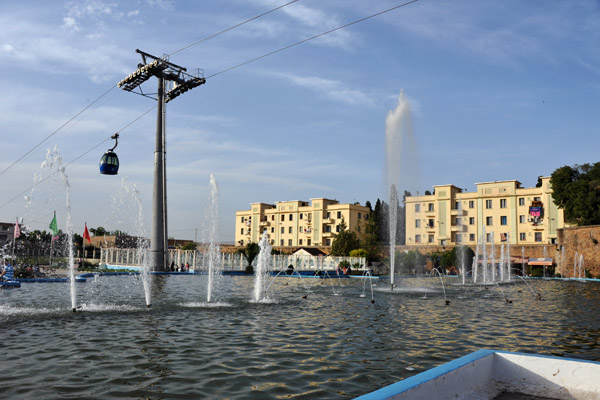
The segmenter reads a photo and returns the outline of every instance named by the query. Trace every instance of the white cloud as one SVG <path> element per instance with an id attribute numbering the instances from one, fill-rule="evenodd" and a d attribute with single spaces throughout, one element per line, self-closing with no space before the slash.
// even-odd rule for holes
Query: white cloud
<path id="1" fill-rule="evenodd" d="M 340 81 L 313 76 L 302 76 L 289 73 L 278 72 L 274 72 L 270 74 L 281 78 L 297 86 L 303 87 L 318 93 L 323 96 L 331 100 L 345 104 L 350 105 L 373 106 L 375 103 L 374 99 L 366 93 L 358 89 L 353 89 L 351 85 Z"/>
<path id="2" fill-rule="evenodd" d="M 64 17 L 63 20 L 63 25 L 60 27 L 67 29 L 69 29 L 75 31 L 79 31 L 80 29 L 77 25 L 76 20 L 72 17 Z"/>

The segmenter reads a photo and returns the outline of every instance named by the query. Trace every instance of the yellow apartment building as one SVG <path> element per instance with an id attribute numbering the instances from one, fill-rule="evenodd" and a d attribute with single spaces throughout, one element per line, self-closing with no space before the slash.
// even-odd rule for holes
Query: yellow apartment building
<path id="1" fill-rule="evenodd" d="M 453 185 L 434 185 L 434 193 L 430 195 L 405 197 L 406 213 L 406 246 L 441 245 L 454 245 L 459 244 L 473 246 L 477 244 L 479 239 L 489 243 L 508 243 L 512 245 L 541 244 L 555 244 L 557 239 L 557 230 L 565 227 L 563 210 L 558 208 L 553 201 L 550 177 L 541 177 L 541 187 L 523 188 L 520 182 L 513 180 L 477 183 L 477 192 L 467 192 Z"/>
<path id="2" fill-rule="evenodd" d="M 251 242 L 259 242 L 264 231 L 268 232 L 271 246 L 330 246 L 336 234 L 340 231 L 342 220 L 346 225 L 348 230 L 355 231 L 360 235 L 369 217 L 370 209 L 359 204 L 341 204 L 336 200 L 321 198 L 315 198 L 308 201 L 284 201 L 273 204 L 259 203 L 252 203 L 250 210 L 236 211 L 235 238 L 236 246 L 244 246 Z"/>

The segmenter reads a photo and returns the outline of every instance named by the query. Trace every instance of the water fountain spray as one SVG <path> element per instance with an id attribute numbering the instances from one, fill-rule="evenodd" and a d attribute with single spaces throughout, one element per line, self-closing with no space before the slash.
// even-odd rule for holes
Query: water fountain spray
<path id="1" fill-rule="evenodd" d="M 207 302 L 211 302 L 213 295 L 214 280 L 218 272 L 217 265 L 220 259 L 220 248 L 218 242 L 219 228 L 218 230 L 219 223 L 218 202 L 219 194 L 217 182 L 213 174 L 210 174 L 210 195 L 205 214 L 205 219 L 207 231 L 205 233 L 208 246 L 205 252 L 207 259 L 208 270 L 207 297 Z"/>
<path id="2" fill-rule="evenodd" d="M 264 292 L 265 294 L 264 285 L 265 279 L 269 268 L 271 264 L 271 246 L 268 239 L 268 233 L 265 231 L 263 234 L 259 243 L 260 251 L 258 257 L 257 263 L 257 267 L 255 273 L 254 298 L 254 302 L 259 302 L 263 297 Z"/>
<path id="3" fill-rule="evenodd" d="M 385 168 L 387 183 L 386 189 L 389 190 L 388 222 L 389 232 L 390 262 L 390 280 L 391 288 L 394 289 L 395 257 L 396 236 L 398 219 L 397 210 L 399 197 L 398 192 L 399 188 L 415 187 L 418 179 L 416 151 L 411 116 L 410 106 L 402 91 L 395 109 L 390 110 L 386 118 L 386 164 Z"/>
<path id="4" fill-rule="evenodd" d="M 77 311 L 76 298 L 75 271 L 73 245 L 73 228 L 71 218 L 71 210 L 70 187 L 68 177 L 62 164 L 62 158 L 59 153 L 58 148 L 55 146 L 54 150 L 47 149 L 45 161 L 41 164 L 41 169 L 49 169 L 51 174 L 59 173 L 64 186 L 65 194 L 65 211 L 66 221 L 65 225 L 67 237 L 69 274 L 70 278 L 70 291 L 71 307 L 73 312 Z M 41 181 L 36 174 L 33 181 L 37 180 Z"/>

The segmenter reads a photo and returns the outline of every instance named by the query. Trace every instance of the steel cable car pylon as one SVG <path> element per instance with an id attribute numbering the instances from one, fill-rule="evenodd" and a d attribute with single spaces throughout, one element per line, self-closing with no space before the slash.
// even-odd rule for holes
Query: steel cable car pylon
<path id="1" fill-rule="evenodd" d="M 119 162 L 117 154 L 114 151 L 118 144 L 118 139 L 119 135 L 120 134 L 116 133 L 110 137 L 115 140 L 115 145 L 111 149 L 107 150 L 101 158 L 99 165 L 100 173 L 106 175 L 117 175 L 119 167 Z"/>

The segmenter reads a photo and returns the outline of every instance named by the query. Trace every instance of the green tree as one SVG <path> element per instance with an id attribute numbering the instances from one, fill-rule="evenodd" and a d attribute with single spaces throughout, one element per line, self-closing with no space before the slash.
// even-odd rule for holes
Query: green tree
<path id="1" fill-rule="evenodd" d="M 360 242 L 356 233 L 348 230 L 344 220 L 342 218 L 342 222 L 340 224 L 340 231 L 335 237 L 333 241 L 330 255 L 337 256 L 348 256 L 351 251 L 360 247 Z"/>
<path id="2" fill-rule="evenodd" d="M 405 274 L 416 274 L 424 272 L 424 268 L 427 262 L 427 257 L 418 251 L 401 251 L 396 253 L 396 258 L 395 265 L 398 267 L 397 270 L 398 271 Z"/>
<path id="3" fill-rule="evenodd" d="M 92 235 L 97 236 L 104 236 L 104 235 L 108 234 L 108 232 L 105 228 L 101 227 L 97 227 L 99 228 L 90 228 L 89 231 Z"/>
<path id="4" fill-rule="evenodd" d="M 600 162 L 592 164 L 575 165 L 574 167 L 566 166 L 559 168 L 552 173 L 550 182 L 553 190 L 552 196 L 555 203 L 558 207 L 563 209 L 566 222 L 579 225 L 579 226 L 600 224 Z"/>
<path id="5" fill-rule="evenodd" d="M 258 243 L 250 242 L 243 248 L 237 251 L 245 258 L 247 262 L 246 273 L 253 273 L 253 265 L 252 267 L 253 262 L 260 253 L 260 247 Z"/>
<path id="6" fill-rule="evenodd" d="M 182 246 L 182 250 L 196 250 L 197 248 L 197 247 L 196 243 L 192 242 L 187 242 Z"/>
<path id="7" fill-rule="evenodd" d="M 349 256 L 352 257 L 363 257 L 368 258 L 368 254 L 369 255 L 367 250 L 363 248 L 357 248 L 359 249 L 355 249 L 349 252 Z"/>

